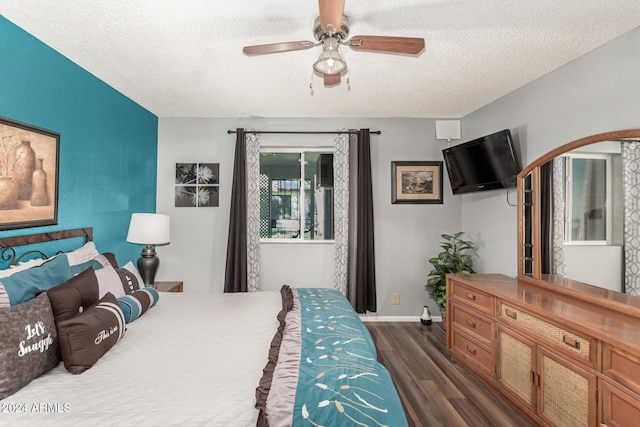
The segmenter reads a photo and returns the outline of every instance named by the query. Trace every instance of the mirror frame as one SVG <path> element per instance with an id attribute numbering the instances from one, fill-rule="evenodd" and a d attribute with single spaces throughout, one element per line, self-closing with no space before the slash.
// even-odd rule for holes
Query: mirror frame
<path id="1" fill-rule="evenodd" d="M 543 155 L 528 165 L 517 176 L 517 189 L 518 201 L 517 205 L 518 223 L 518 279 L 538 281 L 543 280 L 541 259 L 540 208 L 540 167 L 544 164 L 556 157 L 570 151 L 593 143 L 611 140 L 618 140 L 632 138 L 640 138 L 640 129 L 629 129 L 602 133 L 589 136 L 567 143 Z M 526 274 L 525 243 L 525 233 L 527 229 L 527 224 L 525 216 L 525 177 L 531 175 L 531 236 L 531 274 Z"/>

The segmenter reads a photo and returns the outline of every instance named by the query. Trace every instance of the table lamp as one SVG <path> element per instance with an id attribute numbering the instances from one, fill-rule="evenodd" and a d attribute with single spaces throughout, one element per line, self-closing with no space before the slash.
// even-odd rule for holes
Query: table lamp
<path id="1" fill-rule="evenodd" d="M 149 286 L 154 287 L 155 276 L 159 263 L 159 259 L 156 253 L 155 245 L 162 244 L 166 244 L 170 242 L 170 218 L 168 215 L 147 213 L 132 213 L 131 220 L 126 240 L 131 243 L 147 245 L 142 251 L 141 256 L 137 261 L 137 266 L 145 286 Z"/>

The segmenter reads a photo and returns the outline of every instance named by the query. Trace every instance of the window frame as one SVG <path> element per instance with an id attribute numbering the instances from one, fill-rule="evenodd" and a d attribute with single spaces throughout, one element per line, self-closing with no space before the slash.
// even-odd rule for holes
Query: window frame
<path id="1" fill-rule="evenodd" d="M 565 187 L 564 244 L 568 246 L 608 246 L 612 245 L 612 214 L 613 216 L 612 199 L 613 182 L 612 171 L 612 158 L 611 154 L 605 153 L 590 153 L 579 152 L 575 153 L 569 153 L 564 156 L 565 162 Z M 573 193 L 573 159 L 592 159 L 605 161 L 605 190 L 606 194 L 605 199 L 605 232 L 606 238 L 603 240 L 574 240 L 572 236 Z"/>
<path id="2" fill-rule="evenodd" d="M 306 197 L 304 189 L 304 178 L 305 152 L 309 152 L 323 154 L 335 154 L 335 148 L 331 146 L 260 146 L 260 155 L 267 153 L 289 153 L 300 154 L 300 175 L 299 198 L 298 196 L 299 203 L 298 210 L 303 213 L 300 217 L 300 221 L 299 225 L 301 230 L 304 230 L 305 220 L 305 205 Z M 306 244 L 335 244 L 335 232 L 334 239 L 304 239 L 304 232 L 300 232 L 298 237 L 294 238 L 268 238 L 260 237 L 260 244 L 266 243 Z M 263 164 L 260 162 L 260 169 Z M 334 226 L 335 224 L 335 216 L 334 218 Z M 312 188 L 314 184 L 312 181 Z"/>

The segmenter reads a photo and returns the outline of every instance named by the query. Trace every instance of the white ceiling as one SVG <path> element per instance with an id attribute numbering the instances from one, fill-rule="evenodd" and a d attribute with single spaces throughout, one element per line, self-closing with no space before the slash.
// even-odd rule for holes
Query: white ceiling
<path id="1" fill-rule="evenodd" d="M 424 37 L 427 48 L 417 57 L 354 51 L 347 47 L 341 48 L 349 67 L 350 84 L 325 88 L 320 77 L 312 75 L 312 65 L 321 48 L 251 57 L 243 55 L 242 46 L 300 40 L 313 40 L 312 27 L 319 8 L 316 0 L 0 0 L 0 14 L 160 117 L 362 117 L 459 118 L 640 25 L 640 0 L 346 0 L 345 13 L 351 20 L 351 34 Z"/>

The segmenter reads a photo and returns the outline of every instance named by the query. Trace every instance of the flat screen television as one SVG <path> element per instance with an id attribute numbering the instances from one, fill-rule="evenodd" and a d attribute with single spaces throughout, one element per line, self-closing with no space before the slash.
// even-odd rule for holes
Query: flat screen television
<path id="1" fill-rule="evenodd" d="M 497 189 L 516 187 L 516 178 L 521 169 L 514 145 L 510 130 L 506 129 L 468 142 L 453 146 L 443 150 L 443 154 L 453 194 L 458 194 Z"/>

